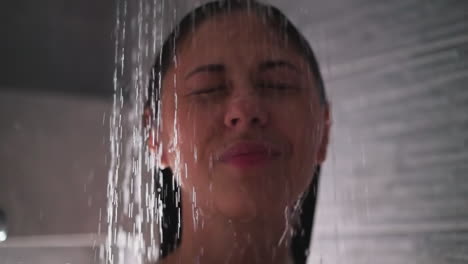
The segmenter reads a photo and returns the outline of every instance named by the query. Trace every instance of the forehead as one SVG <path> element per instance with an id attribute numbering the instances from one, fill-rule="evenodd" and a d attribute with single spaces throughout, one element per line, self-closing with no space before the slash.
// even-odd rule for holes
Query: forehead
<path id="1" fill-rule="evenodd" d="M 257 14 L 245 11 L 235 11 L 232 13 L 226 13 L 214 16 L 205 21 L 191 34 L 191 41 L 204 40 L 204 37 L 211 36 L 216 37 L 220 41 L 225 41 L 246 40 L 258 42 L 264 40 L 279 40 L 279 34 L 273 30 L 272 26 L 266 24 L 266 22 Z"/>
<path id="2" fill-rule="evenodd" d="M 222 59 L 230 55 L 238 57 L 255 55 L 255 57 L 269 57 L 276 56 L 289 57 L 292 59 L 301 57 L 294 47 L 294 44 L 287 41 L 285 37 L 286 33 L 281 32 L 275 28 L 259 15 L 253 12 L 241 11 L 235 11 L 231 13 L 217 15 L 203 22 L 180 43 L 178 55 L 182 57 L 197 58 L 197 62 L 201 59 Z"/>

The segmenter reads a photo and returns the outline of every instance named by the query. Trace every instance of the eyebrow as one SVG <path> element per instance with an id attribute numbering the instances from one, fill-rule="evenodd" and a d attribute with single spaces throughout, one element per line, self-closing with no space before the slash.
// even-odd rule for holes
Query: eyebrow
<path id="1" fill-rule="evenodd" d="M 287 61 L 283 60 L 268 60 L 260 63 L 258 68 L 259 68 L 260 73 L 261 72 L 269 70 L 276 68 L 285 67 L 295 71 L 298 73 L 302 72 L 299 69 L 291 63 Z M 197 73 L 204 72 L 224 72 L 225 70 L 225 66 L 221 64 L 205 64 L 207 65 L 202 65 L 197 67 L 186 75 L 185 80 L 186 80 L 192 76 Z"/>
<path id="2" fill-rule="evenodd" d="M 225 71 L 225 66 L 221 64 L 209 64 L 205 65 L 202 65 L 198 67 L 197 67 L 186 75 L 185 79 L 187 80 L 189 78 L 193 75 L 200 72 L 221 72 Z"/>
<path id="3" fill-rule="evenodd" d="M 259 66 L 259 71 L 264 71 L 276 68 L 285 67 L 295 71 L 298 73 L 302 72 L 296 67 L 296 66 L 289 62 L 284 60 L 266 60 L 268 61 L 263 61 Z"/>

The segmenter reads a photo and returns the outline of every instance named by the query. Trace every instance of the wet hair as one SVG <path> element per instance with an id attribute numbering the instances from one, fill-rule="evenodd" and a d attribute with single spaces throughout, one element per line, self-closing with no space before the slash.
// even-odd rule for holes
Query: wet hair
<path id="1" fill-rule="evenodd" d="M 306 39 L 280 10 L 275 7 L 252 0 L 218 0 L 204 4 L 188 13 L 173 30 L 164 42 L 152 68 L 150 82 L 148 87 L 146 109 L 156 109 L 162 93 L 162 81 L 169 68 L 172 66 L 173 60 L 181 43 L 192 34 L 199 25 L 213 17 L 237 11 L 246 11 L 259 17 L 295 48 L 297 52 L 305 58 L 316 81 L 320 101 L 324 106 L 327 102 L 323 79 L 313 51 Z M 156 185 L 158 200 L 164 204 L 160 218 L 162 233 L 160 249 L 160 256 L 165 257 L 178 247 L 182 238 L 183 226 L 180 222 L 182 211 L 181 191 L 174 178 L 171 169 L 167 169 L 155 171 L 157 175 Z M 316 204 L 317 190 L 319 184 L 320 166 L 317 166 L 311 184 L 302 198 L 298 224 L 294 228 L 294 233 L 291 243 L 291 254 L 295 263 L 306 263 L 311 237 Z M 156 111 L 151 111 L 153 120 L 157 117 Z"/>

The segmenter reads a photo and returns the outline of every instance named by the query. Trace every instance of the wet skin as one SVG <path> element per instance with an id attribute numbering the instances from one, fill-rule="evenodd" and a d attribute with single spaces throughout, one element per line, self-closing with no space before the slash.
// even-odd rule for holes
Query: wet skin
<path id="1" fill-rule="evenodd" d="M 177 177 L 182 188 L 184 207 L 184 235 L 193 240 L 205 221 L 212 221 L 212 230 L 206 230 L 205 236 L 221 238 L 228 234 L 223 229 L 221 222 L 240 223 L 232 229 L 236 232 L 245 229 L 249 237 L 263 237 L 265 250 L 280 239 L 287 224 L 284 210 L 291 210 L 311 182 L 314 168 L 325 160 L 330 122 L 328 108 L 320 103 L 316 81 L 306 61 L 291 43 L 286 42 L 278 32 L 266 25 L 255 15 L 249 15 L 243 11 L 220 16 L 203 23 L 181 43 L 172 66 L 163 79 L 161 141 L 151 143 L 155 149 L 162 149 L 161 163 L 170 166 Z M 247 145 L 247 152 L 224 159 L 221 157 L 234 147 Z M 259 144 L 274 152 L 253 151 Z M 193 221 L 194 213 L 198 216 L 199 222 Z"/>

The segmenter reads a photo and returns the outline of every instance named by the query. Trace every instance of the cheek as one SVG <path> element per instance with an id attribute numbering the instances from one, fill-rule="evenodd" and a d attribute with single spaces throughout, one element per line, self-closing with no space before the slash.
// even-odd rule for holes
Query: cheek
<path id="1" fill-rule="evenodd" d="M 298 104 L 285 105 L 283 109 L 275 113 L 276 118 L 275 123 L 277 123 L 282 134 L 287 138 L 291 145 L 292 150 L 288 166 L 288 176 L 291 183 L 292 193 L 296 197 L 304 191 L 308 187 L 313 175 L 316 164 L 316 160 L 318 149 L 318 145 L 319 138 L 316 132 L 316 128 L 319 121 L 313 112 L 307 104 L 298 103 Z M 294 115 L 294 119 L 290 118 Z"/>
<path id="2" fill-rule="evenodd" d="M 216 133 L 215 124 L 216 126 L 215 118 L 216 114 L 212 111 L 204 111 L 193 104 L 184 104 L 179 108 L 177 128 L 181 154 L 181 161 L 187 168 L 187 178 L 183 179 L 183 185 L 202 186 L 206 186 L 209 179 L 209 160 L 213 150 L 214 143 L 221 134 Z"/>
<path id="3" fill-rule="evenodd" d="M 299 103 L 284 105 L 281 107 L 275 107 L 273 116 L 275 116 L 274 122 L 281 132 L 290 140 L 294 147 L 294 151 L 303 156 L 307 153 L 313 152 L 317 148 L 318 144 L 317 126 L 319 124 L 318 113 L 316 110 L 311 109 L 306 102 L 297 102 Z"/>
<path id="4" fill-rule="evenodd" d="M 204 111 L 192 103 L 188 103 L 180 106 L 180 110 L 178 114 L 178 130 L 182 144 L 185 149 L 189 149 L 194 155 L 196 150 L 197 156 L 204 153 L 207 142 L 206 141 L 212 136 L 210 132 L 213 128 L 214 122 L 214 115 L 213 111 Z"/>

